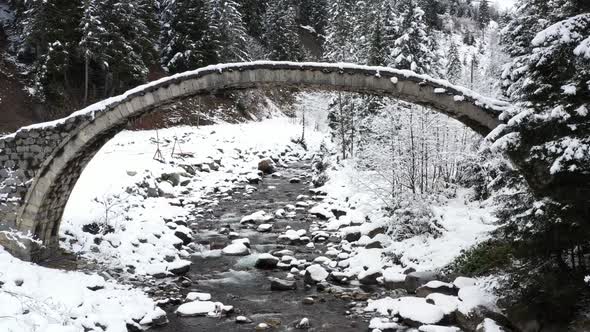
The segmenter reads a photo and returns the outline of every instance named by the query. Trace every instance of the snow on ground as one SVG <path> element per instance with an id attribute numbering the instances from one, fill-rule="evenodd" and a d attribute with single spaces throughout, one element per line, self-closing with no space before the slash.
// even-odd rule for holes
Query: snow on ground
<path id="1" fill-rule="evenodd" d="M 165 317 L 165 313 L 155 306 L 154 302 L 141 291 L 129 287 L 106 281 L 101 276 L 89 275 L 79 272 L 68 272 L 45 268 L 13 258 L 0 247 L 0 331 L 11 332 L 48 331 L 73 332 L 83 331 L 88 327 L 102 326 L 106 332 L 126 332 L 128 324 L 141 327 L 139 323 L 148 324 L 154 319 Z"/>
<path id="2" fill-rule="evenodd" d="M 491 232 L 496 228 L 492 202 L 470 202 L 468 189 L 459 189 L 449 198 L 444 196 L 432 198 L 430 204 L 410 204 L 411 215 L 407 223 L 417 223 L 423 214 L 414 212 L 426 208 L 430 220 L 434 220 L 436 231 L 395 238 L 395 229 L 406 225 L 397 220 L 398 215 L 390 216 L 384 208 L 387 204 L 378 187 L 387 185 L 379 182 L 372 172 L 355 167 L 352 162 L 345 162 L 327 171 L 330 179 L 320 190 L 328 195 L 321 204 L 310 208 L 310 212 L 325 219 L 325 230 L 340 232 L 344 240 L 340 245 L 333 247 L 324 255 L 341 259 L 336 263 L 329 260 L 325 263 L 343 268 L 341 274 L 355 277 L 362 284 L 388 283 L 399 289 L 409 285 L 406 271 L 410 268 L 416 271 L 438 271 L 450 263 L 465 250 L 489 238 Z M 499 311 L 492 291 L 494 280 L 477 280 L 459 277 L 454 284 L 437 281 L 427 282 L 425 286 L 435 292 L 425 298 L 388 296 L 370 301 L 364 311 L 373 312 L 377 315 L 370 323 L 375 328 L 400 323 L 389 321 L 397 315 L 407 321 L 416 322 L 426 327 L 420 331 L 458 331 L 455 327 L 439 327 L 435 325 L 442 321 L 444 315 L 457 311 L 468 315 L 479 306 L 484 306 L 492 310 Z M 454 295 L 445 295 L 436 291 L 440 287 L 457 291 Z M 339 211 L 347 214 L 339 217 L 333 215 Z M 422 201 L 417 196 L 415 201 Z"/>
<path id="3" fill-rule="evenodd" d="M 255 181 L 260 177 L 257 173 L 258 161 L 264 157 L 270 157 L 284 163 L 292 161 L 294 154 L 302 157 L 307 153 L 299 145 L 292 143 L 291 139 L 299 137 L 302 128 L 285 117 L 260 122 L 236 125 L 222 124 L 198 128 L 180 127 L 156 131 L 122 132 L 104 146 L 87 167 L 77 184 L 68 202 L 59 234 L 67 240 L 61 244 L 67 249 L 111 267 L 124 267 L 131 273 L 142 275 L 166 275 L 188 263 L 185 259 L 189 257 L 181 238 L 192 238 L 191 230 L 184 226 L 191 213 L 200 213 L 215 206 L 218 202 L 203 199 L 214 192 L 225 194 L 224 199 L 231 199 L 232 190 L 242 182 Z M 310 148 L 318 146 L 321 138 L 319 134 L 308 130 L 305 137 Z M 159 137 L 161 151 L 165 163 L 153 159 L 157 146 L 155 137 Z M 173 149 L 177 155 L 171 158 Z"/>
<path id="4" fill-rule="evenodd" d="M 386 256 L 396 255 L 406 267 L 411 267 L 417 270 L 434 270 L 444 267 L 465 250 L 489 238 L 489 233 L 496 228 L 496 218 L 492 216 L 494 206 L 489 202 L 469 202 L 467 198 L 469 191 L 465 189 L 458 189 L 455 199 L 443 200 L 439 206 L 430 206 L 431 212 L 443 229 L 442 236 L 434 237 L 428 234 L 415 236 L 405 240 L 391 242 L 389 246 L 381 252 Z M 350 163 L 346 163 L 341 167 L 331 171 L 329 182 L 321 189 L 329 194 L 327 195 L 341 204 L 346 201 L 355 208 L 352 212 L 358 220 L 364 220 L 365 215 L 369 217 L 373 224 L 380 226 L 395 225 L 395 221 L 383 214 L 384 201 L 369 184 L 370 174 L 361 172 Z M 377 261 L 375 257 L 365 257 L 367 249 L 360 249 L 358 253 L 364 255 L 358 261 L 373 262 Z M 357 227 L 357 229 L 369 231 L 374 228 L 369 223 Z M 330 224 L 340 225 L 346 217 L 339 220 L 332 220 Z M 354 228 L 344 228 L 348 231 Z"/>

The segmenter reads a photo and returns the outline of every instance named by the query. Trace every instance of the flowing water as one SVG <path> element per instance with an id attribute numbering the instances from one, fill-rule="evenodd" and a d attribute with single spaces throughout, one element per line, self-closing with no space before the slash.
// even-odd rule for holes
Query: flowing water
<path id="1" fill-rule="evenodd" d="M 205 248 L 205 254 L 210 249 L 221 248 L 230 241 L 227 236 L 218 232 L 221 227 L 229 227 L 243 238 L 250 239 L 252 255 L 240 257 L 225 256 L 214 254 L 193 256 L 193 264 L 188 276 L 194 283 L 183 292 L 196 291 L 210 293 L 213 301 L 218 301 L 235 307 L 234 312 L 220 318 L 198 317 L 178 317 L 174 312 L 175 307 L 168 308 L 169 325 L 153 329 L 160 332 L 217 331 L 252 331 L 258 323 L 266 322 L 273 327 L 273 331 L 295 330 L 295 325 L 306 316 L 312 325 L 309 331 L 367 331 L 367 323 L 348 310 L 358 304 L 351 299 L 344 300 L 331 293 L 318 292 L 316 287 L 305 287 L 301 277 L 297 282 L 297 290 L 287 291 L 270 291 L 269 277 L 285 278 L 288 272 L 277 268 L 273 270 L 262 270 L 254 268 L 256 254 L 273 252 L 277 250 L 288 249 L 295 253 L 294 258 L 311 260 L 322 255 L 326 246 L 318 243 L 313 250 L 303 245 L 287 245 L 279 243 L 277 238 L 289 226 L 293 229 L 308 229 L 314 217 L 308 215 L 307 208 L 297 209 L 297 216 L 292 219 L 274 219 L 272 233 L 258 233 L 253 226 L 247 227 L 239 224 L 243 216 L 262 210 L 272 213 L 288 204 L 295 204 L 299 195 L 310 195 L 309 188 L 308 163 L 294 163 L 288 168 L 281 170 L 282 177 L 266 176 L 261 184 L 256 185 L 258 190 L 248 196 L 243 195 L 244 190 L 234 192 L 231 200 L 221 200 L 206 217 L 196 219 L 190 226 L 195 232 L 195 241 Z M 253 321 L 249 324 L 237 324 L 234 318 L 239 315 L 245 315 Z M 307 297 L 314 297 L 314 304 L 303 304 L 302 300 Z M 302 183 L 289 183 L 294 176 L 302 179 Z M 349 289 L 356 294 L 362 296 L 359 289 Z"/>

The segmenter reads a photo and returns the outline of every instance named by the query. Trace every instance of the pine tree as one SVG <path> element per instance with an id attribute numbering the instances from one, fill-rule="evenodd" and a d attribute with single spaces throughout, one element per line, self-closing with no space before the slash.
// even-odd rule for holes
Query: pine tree
<path id="1" fill-rule="evenodd" d="M 83 105 L 88 104 L 89 97 L 90 74 L 92 64 L 100 68 L 104 71 L 104 54 L 102 45 L 105 41 L 106 35 L 106 31 L 103 26 L 99 16 L 97 0 L 85 0 L 83 16 L 79 27 L 81 35 L 81 39 L 79 43 L 80 50 L 84 63 L 84 88 Z"/>
<path id="2" fill-rule="evenodd" d="M 328 13 L 329 20 L 327 28 L 327 35 L 324 44 L 324 56 L 327 60 L 337 62 L 355 62 L 358 58 L 354 51 L 354 28 L 351 22 L 354 22 L 354 14 L 353 12 L 355 4 L 353 0 L 334 0 L 329 8 Z"/>
<path id="3" fill-rule="evenodd" d="M 490 16 L 490 11 L 489 7 L 488 2 L 487 0 L 482 0 L 480 1 L 479 10 L 479 14 L 477 18 L 478 25 L 480 29 L 484 29 L 489 23 L 491 19 Z"/>
<path id="4" fill-rule="evenodd" d="M 249 35 L 257 40 L 261 40 L 264 30 L 264 17 L 268 4 L 268 0 L 240 0 L 239 2 L 240 6 L 239 7 L 242 14 L 244 24 Z"/>
<path id="5" fill-rule="evenodd" d="M 32 50 L 35 61 L 35 83 L 37 90 L 37 96 L 41 99 L 47 98 L 50 102 L 64 103 L 66 99 L 65 92 L 70 89 L 72 82 L 71 74 L 76 62 L 75 55 L 80 38 L 78 29 L 72 28 L 79 26 L 82 14 L 80 5 L 77 1 L 67 0 L 59 0 L 47 1 L 37 0 L 25 3 L 25 17 L 21 27 L 23 31 L 25 45 Z"/>
<path id="6" fill-rule="evenodd" d="M 296 22 L 296 12 L 291 0 L 275 0 L 269 4 L 264 20 L 264 39 L 266 47 L 268 51 L 268 58 L 272 60 L 283 61 L 300 61 L 304 59 L 303 47 L 299 38 L 298 30 L 298 25 Z"/>
<path id="7" fill-rule="evenodd" d="M 151 60 L 155 60 L 153 55 L 155 51 L 153 47 L 156 43 L 157 36 L 150 31 L 146 22 L 142 20 L 143 11 L 138 11 L 138 3 L 130 1 L 105 0 L 98 2 L 97 9 L 105 31 L 104 56 L 106 71 L 104 87 L 106 96 L 122 92 L 133 86 L 146 82 Z M 150 45 L 146 50 L 146 45 Z"/>
<path id="8" fill-rule="evenodd" d="M 439 28 L 440 24 L 439 23 L 439 17 L 438 19 L 439 14 L 443 14 L 440 1 L 436 0 L 421 0 L 419 3 L 420 7 L 425 11 L 424 20 L 428 27 L 433 28 Z"/>
<path id="9" fill-rule="evenodd" d="M 387 61 L 388 53 L 388 45 L 385 44 L 383 19 L 381 19 L 374 24 L 373 25 L 373 33 L 372 33 L 368 49 L 368 55 L 367 64 L 373 66 L 385 66 Z"/>
<path id="10" fill-rule="evenodd" d="M 210 0 L 210 13 L 211 35 L 210 37 L 215 45 L 217 56 L 221 62 L 232 62 L 247 61 L 249 58 L 247 43 L 249 37 L 247 34 L 242 15 L 239 9 L 239 4 L 233 0 Z"/>
<path id="11" fill-rule="evenodd" d="M 452 83 L 457 84 L 462 77 L 462 73 L 463 69 L 460 57 L 456 43 L 452 39 L 449 47 L 448 58 L 448 64 L 446 70 L 446 78 Z"/>
<path id="12" fill-rule="evenodd" d="M 328 4 L 327 0 L 300 0 L 299 10 L 300 12 L 301 24 L 304 25 L 311 26 L 315 30 L 318 35 L 322 36 L 325 34 L 325 30 L 328 23 Z"/>
<path id="13" fill-rule="evenodd" d="M 505 114 L 508 125 L 496 135 L 495 148 L 507 153 L 525 176 L 536 197 L 528 204 L 526 218 L 520 217 L 511 228 L 517 230 L 514 237 L 541 245 L 541 249 L 535 245 L 536 255 L 549 252 L 550 258 L 563 267 L 563 254 L 586 244 L 590 230 L 585 226 L 590 213 L 587 207 L 587 201 L 582 193 L 590 187 L 590 122 L 588 118 L 590 103 L 590 40 L 590 15 L 586 11 L 589 7 L 576 0 L 521 0 L 517 6 L 518 10 L 504 31 L 503 41 L 506 45 L 506 50 L 513 58 L 503 73 L 505 94 L 511 99 L 515 106 Z M 560 240 L 567 239 L 567 244 Z"/>
<path id="14" fill-rule="evenodd" d="M 400 36 L 395 40 L 394 47 L 392 54 L 392 61 L 391 65 L 399 69 L 408 69 L 420 73 L 432 73 L 434 70 L 434 55 L 432 51 L 433 41 L 426 31 L 426 26 L 423 21 L 424 11 L 415 4 L 414 0 L 401 0 L 398 4 L 398 10 L 401 22 L 399 26 L 400 32 Z"/>
<path id="15" fill-rule="evenodd" d="M 161 55 L 161 61 L 163 65 L 170 73 L 176 73 L 194 69 L 218 62 L 218 58 L 215 52 L 215 46 L 210 37 L 211 32 L 209 29 L 209 8 L 207 0 L 167 0 L 163 3 L 162 18 L 162 31 L 160 41 L 162 46 Z"/>

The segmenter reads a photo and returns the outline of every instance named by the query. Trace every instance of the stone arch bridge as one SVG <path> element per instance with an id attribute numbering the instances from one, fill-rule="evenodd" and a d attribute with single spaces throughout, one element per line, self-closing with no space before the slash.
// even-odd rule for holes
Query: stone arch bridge
<path id="1" fill-rule="evenodd" d="M 63 212 L 69 197 L 84 168 L 105 143 L 125 128 L 129 121 L 157 109 L 161 106 L 191 96 L 225 90 L 248 89 L 260 87 L 300 87 L 363 93 L 386 96 L 404 101 L 422 105 L 456 119 L 480 134 L 486 135 L 500 124 L 499 115 L 508 107 L 507 103 L 482 97 L 470 90 L 408 71 L 379 67 L 371 67 L 345 64 L 272 62 L 263 61 L 258 62 L 217 65 L 176 75 L 138 87 L 121 95 L 90 106 L 63 119 L 22 128 L 15 133 L 0 138 L 0 244 L 18 257 L 29 260 L 41 260 L 50 256 L 58 246 L 58 233 Z"/>

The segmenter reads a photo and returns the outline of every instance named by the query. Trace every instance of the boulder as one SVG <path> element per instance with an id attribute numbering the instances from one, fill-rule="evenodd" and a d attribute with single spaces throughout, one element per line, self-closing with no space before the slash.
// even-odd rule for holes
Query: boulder
<path id="1" fill-rule="evenodd" d="M 172 184 L 172 186 L 178 186 L 180 183 L 181 179 L 181 175 L 178 173 L 163 173 L 160 178 L 160 181 L 166 181 Z"/>
<path id="2" fill-rule="evenodd" d="M 340 217 L 347 215 L 347 212 L 341 209 L 335 208 L 334 207 L 331 211 L 334 216 L 338 219 L 340 219 Z"/>
<path id="3" fill-rule="evenodd" d="M 261 159 L 258 163 L 258 170 L 264 173 L 265 174 L 271 174 L 276 172 L 276 167 L 274 161 L 270 158 L 263 158 L 265 159 Z"/>
<path id="4" fill-rule="evenodd" d="M 297 289 L 297 285 L 295 280 L 286 280 L 275 278 L 269 278 L 269 279 L 271 283 L 271 290 L 276 291 L 286 291 L 293 290 Z"/>
<path id="5" fill-rule="evenodd" d="M 359 282 L 364 285 L 374 285 L 378 284 L 377 279 L 381 277 L 382 277 L 382 272 L 379 270 L 374 269 L 370 269 L 359 273 L 358 278 Z"/>
<path id="6" fill-rule="evenodd" d="M 190 271 L 191 263 L 190 261 L 180 260 L 177 261 L 169 264 L 169 266 L 168 271 L 176 275 L 183 275 L 189 272 Z"/>
<path id="7" fill-rule="evenodd" d="M 373 238 L 378 235 L 381 234 L 385 234 L 387 230 L 388 229 L 384 226 L 382 226 L 380 227 L 374 228 L 374 229 L 370 231 L 367 235 L 371 238 Z"/>
<path id="8" fill-rule="evenodd" d="M 352 231 L 354 232 L 349 232 L 345 234 L 344 239 L 349 242 L 353 242 L 358 241 L 361 237 L 361 232 L 359 231 Z"/>
<path id="9" fill-rule="evenodd" d="M 384 245 L 379 240 L 376 240 L 372 241 L 365 246 L 366 249 L 383 249 L 384 247 Z"/>
<path id="10" fill-rule="evenodd" d="M 192 236 L 191 236 L 185 232 L 177 229 L 174 234 L 177 238 L 181 239 L 183 243 L 183 245 L 187 245 L 192 242 Z"/>

